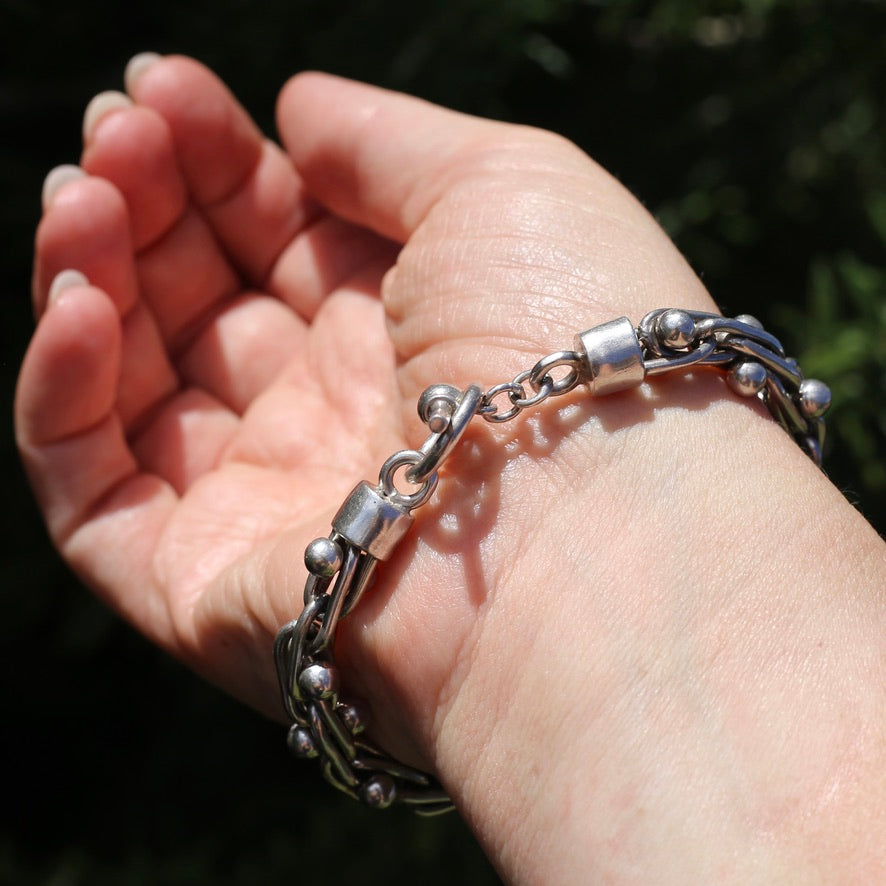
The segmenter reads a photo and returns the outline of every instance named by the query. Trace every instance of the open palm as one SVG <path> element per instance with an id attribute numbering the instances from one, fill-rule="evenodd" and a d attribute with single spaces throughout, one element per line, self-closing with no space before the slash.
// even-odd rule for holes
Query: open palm
<path id="1" fill-rule="evenodd" d="M 575 330 L 612 316 L 612 302 L 635 314 L 668 300 L 709 306 L 701 286 L 640 207 L 575 148 L 546 134 L 467 118 L 419 102 L 320 75 L 298 77 L 282 92 L 278 121 L 287 152 L 265 139 L 215 76 L 188 59 L 156 59 L 128 83 L 133 102 L 107 98 L 90 116 L 81 173 L 56 176 L 38 234 L 34 294 L 40 322 L 22 372 L 17 409 L 20 447 L 56 544 L 87 582 L 150 637 L 256 707 L 273 713 L 276 703 L 269 649 L 274 630 L 299 612 L 303 574 L 300 552 L 308 540 L 327 531 L 330 517 L 356 481 L 372 478 L 388 454 L 419 441 L 414 397 L 429 383 L 502 382 L 549 350 L 568 346 Z M 473 609 L 450 604 L 453 632 L 425 654 L 431 678 L 446 680 Z M 637 269 L 624 256 L 646 253 L 658 256 Z M 67 276 L 49 299 L 53 279 L 68 268 L 87 278 Z"/>
<path id="2" fill-rule="evenodd" d="M 192 62 L 173 60 L 141 76 L 133 87 L 140 104 L 105 112 L 89 131 L 82 166 L 89 176 L 64 183 L 52 197 L 38 236 L 35 297 L 43 317 L 22 376 L 20 404 L 22 445 L 54 538 L 77 569 L 110 601 L 157 640 L 185 657 L 205 657 L 206 636 L 197 622 L 197 612 L 227 605 L 217 597 L 241 593 L 234 564 L 288 528 L 304 541 L 319 533 L 348 488 L 402 442 L 399 408 L 394 405 L 394 359 L 377 293 L 382 275 L 396 256 L 389 241 L 329 215 L 307 196 L 292 165 L 280 149 L 263 139 L 219 83 Z M 45 311 L 49 285 L 58 272 L 71 267 L 84 273 L 93 287 L 70 285 Z M 289 616 L 298 609 L 298 592 L 291 596 Z"/>

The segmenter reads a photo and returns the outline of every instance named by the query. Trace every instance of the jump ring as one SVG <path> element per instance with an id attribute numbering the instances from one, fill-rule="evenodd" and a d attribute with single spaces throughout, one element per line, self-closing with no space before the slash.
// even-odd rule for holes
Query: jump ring
<path id="1" fill-rule="evenodd" d="M 509 393 L 509 397 L 514 407 L 522 410 L 536 405 L 549 397 L 554 390 L 554 381 L 549 375 L 545 375 L 538 383 L 538 388 L 534 388 L 536 393 L 531 397 L 519 397 L 513 393 Z M 524 393 L 522 385 L 524 381 L 528 380 L 534 370 L 525 370 L 514 378 L 514 384 L 519 386 L 521 393 Z"/>
<path id="2" fill-rule="evenodd" d="M 489 389 L 483 397 L 484 405 L 479 411 L 485 420 L 492 423 L 502 423 L 510 420 L 518 415 L 522 409 L 514 404 L 514 397 L 525 397 L 525 391 L 522 384 L 512 381 L 498 384 Z M 513 405 L 505 412 L 499 412 L 497 407 L 492 401 L 503 393 L 507 393 Z"/>
<path id="3" fill-rule="evenodd" d="M 420 506 L 426 502 L 433 492 L 438 478 L 436 471 L 428 476 L 415 492 L 408 494 L 401 493 L 394 484 L 394 474 L 400 468 L 409 465 L 415 465 L 421 462 L 424 457 L 422 453 L 417 450 L 401 450 L 390 457 L 383 465 L 379 474 L 379 483 L 383 494 L 395 504 L 411 510 Z"/>
<path id="4" fill-rule="evenodd" d="M 537 393 L 545 385 L 546 379 L 551 385 L 550 396 L 558 396 L 567 393 L 575 388 L 581 380 L 580 369 L 580 357 L 577 352 L 565 350 L 553 353 L 538 361 L 528 375 L 529 383 Z M 562 378 L 554 380 L 549 371 L 561 366 L 568 366 L 569 370 Z"/>

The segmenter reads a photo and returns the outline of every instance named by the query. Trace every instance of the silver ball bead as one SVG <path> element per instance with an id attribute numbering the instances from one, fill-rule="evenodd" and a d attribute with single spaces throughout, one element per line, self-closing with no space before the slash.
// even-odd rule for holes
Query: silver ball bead
<path id="1" fill-rule="evenodd" d="M 389 807 L 395 802 L 397 794 L 396 786 L 392 778 L 386 774 L 381 773 L 374 776 L 363 784 L 360 789 L 361 800 L 368 806 L 376 809 L 384 809 Z"/>
<path id="2" fill-rule="evenodd" d="M 352 735 L 356 735 L 364 731 L 368 723 L 368 715 L 361 705 L 354 703 L 342 703 L 337 706 L 336 710 L 342 722 Z"/>
<path id="3" fill-rule="evenodd" d="M 737 321 L 762 331 L 764 328 L 763 324 L 755 317 L 749 314 L 741 314 L 735 317 Z"/>
<path id="4" fill-rule="evenodd" d="M 332 578 L 341 567 L 342 561 L 342 553 L 338 544 L 330 539 L 325 537 L 316 539 L 307 546 L 304 556 L 304 562 L 309 572 L 321 578 Z"/>
<path id="5" fill-rule="evenodd" d="M 656 330 L 662 343 L 671 348 L 679 349 L 687 347 L 695 340 L 695 324 L 692 318 L 687 312 L 677 309 L 669 309 L 659 316 L 656 322 Z"/>
<path id="6" fill-rule="evenodd" d="M 302 727 L 297 724 L 293 724 L 288 731 L 286 741 L 288 747 L 291 752 L 300 758 L 305 759 L 316 758 L 319 754 L 310 731 Z"/>
<path id="7" fill-rule="evenodd" d="M 761 391 L 765 384 L 767 376 L 767 372 L 763 365 L 752 361 L 748 361 L 735 365 L 727 375 L 727 382 L 732 390 L 741 396 L 748 397 L 754 396 Z"/>
<path id="8" fill-rule="evenodd" d="M 799 385 L 799 403 L 802 411 L 808 418 L 817 418 L 825 414 L 831 405 L 831 391 L 827 385 L 816 379 L 806 379 Z"/>
<path id="9" fill-rule="evenodd" d="M 298 686 L 304 694 L 312 698 L 322 700 L 332 698 L 338 691 L 338 679 L 336 669 L 319 664 L 314 664 L 305 668 L 298 676 Z"/>

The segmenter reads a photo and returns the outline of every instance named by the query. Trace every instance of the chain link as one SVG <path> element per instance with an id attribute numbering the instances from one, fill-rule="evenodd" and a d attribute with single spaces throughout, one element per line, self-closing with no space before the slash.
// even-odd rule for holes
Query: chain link
<path id="1" fill-rule="evenodd" d="M 488 389 L 481 399 L 477 413 L 490 423 L 503 423 L 516 417 L 524 410 L 541 404 L 550 397 L 563 395 L 573 390 L 582 380 L 582 367 L 580 354 L 575 351 L 557 351 L 538 361 L 531 369 L 520 372 L 512 381 L 499 384 Z M 506 395 L 511 405 L 506 411 L 501 412 L 494 400 L 502 395 Z M 550 371 L 563 366 L 568 367 L 568 371 L 562 378 L 555 380 Z M 532 394 L 527 393 L 524 386 L 528 380 Z"/>
<path id="2" fill-rule="evenodd" d="M 730 388 L 743 397 L 757 396 L 781 425 L 818 465 L 824 438 L 824 415 L 831 401 L 827 385 L 813 379 L 805 379 L 796 362 L 786 356 L 781 343 L 749 315 L 731 319 L 703 312 L 668 309 L 649 312 L 635 329 L 625 317 L 576 335 L 575 349 L 553 352 L 510 380 L 483 390 L 474 384 L 463 391 L 441 384 L 427 389 L 419 401 L 419 415 L 432 432 L 420 449 L 398 451 L 382 465 L 377 486 L 359 483 L 335 516 L 330 537 L 313 540 L 304 553 L 308 573 L 301 616 L 278 631 L 274 652 L 283 705 L 292 722 L 286 743 L 298 757 L 319 758 L 324 776 L 338 789 L 376 809 L 404 803 L 420 814 L 433 815 L 454 807 L 436 778 L 395 761 L 365 737 L 367 718 L 358 706 L 340 700 L 338 671 L 332 654 L 337 623 L 354 608 L 373 579 L 378 561 L 389 557 L 412 524 L 411 511 L 426 503 L 436 488 L 439 470 L 476 414 L 491 423 L 501 423 L 585 383 L 594 397 L 625 389 L 665 373 L 711 367 L 725 373 Z M 402 493 L 394 482 L 396 473 L 405 468 L 405 480 L 417 489 Z"/>

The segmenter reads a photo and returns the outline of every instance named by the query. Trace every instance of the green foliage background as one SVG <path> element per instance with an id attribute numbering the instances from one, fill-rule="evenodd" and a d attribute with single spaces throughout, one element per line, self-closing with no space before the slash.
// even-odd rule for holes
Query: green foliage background
<path id="1" fill-rule="evenodd" d="M 42 178 L 52 166 L 78 158 L 80 114 L 94 92 L 120 87 L 125 60 L 141 49 L 194 54 L 219 72 L 270 133 L 275 91 L 291 72 L 312 66 L 402 89 L 463 110 L 552 128 L 574 139 L 639 195 L 676 240 L 727 313 L 752 312 L 781 337 L 809 374 L 829 380 L 835 396 L 827 465 L 833 479 L 881 531 L 886 527 L 883 394 L 886 382 L 886 7 L 881 0 L 431 0 L 421 4 L 399 0 L 301 0 L 207 4 L 163 1 L 127 7 L 104 0 L 86 4 L 1 0 L 0 5 L 0 225 L 5 291 L 0 358 L 5 415 L 9 416 L 15 373 L 32 327 L 27 292 Z M 6 585 L 0 603 L 3 637 L 2 698 L 3 820 L 0 829 L 0 883 L 97 884 L 382 883 L 394 878 L 431 884 L 498 882 L 458 818 L 425 822 L 400 813 L 373 815 L 334 795 L 310 772 L 286 757 L 280 732 L 187 674 L 110 616 L 81 589 L 51 552 L 19 470 L 10 429 L 3 435 Z"/>

